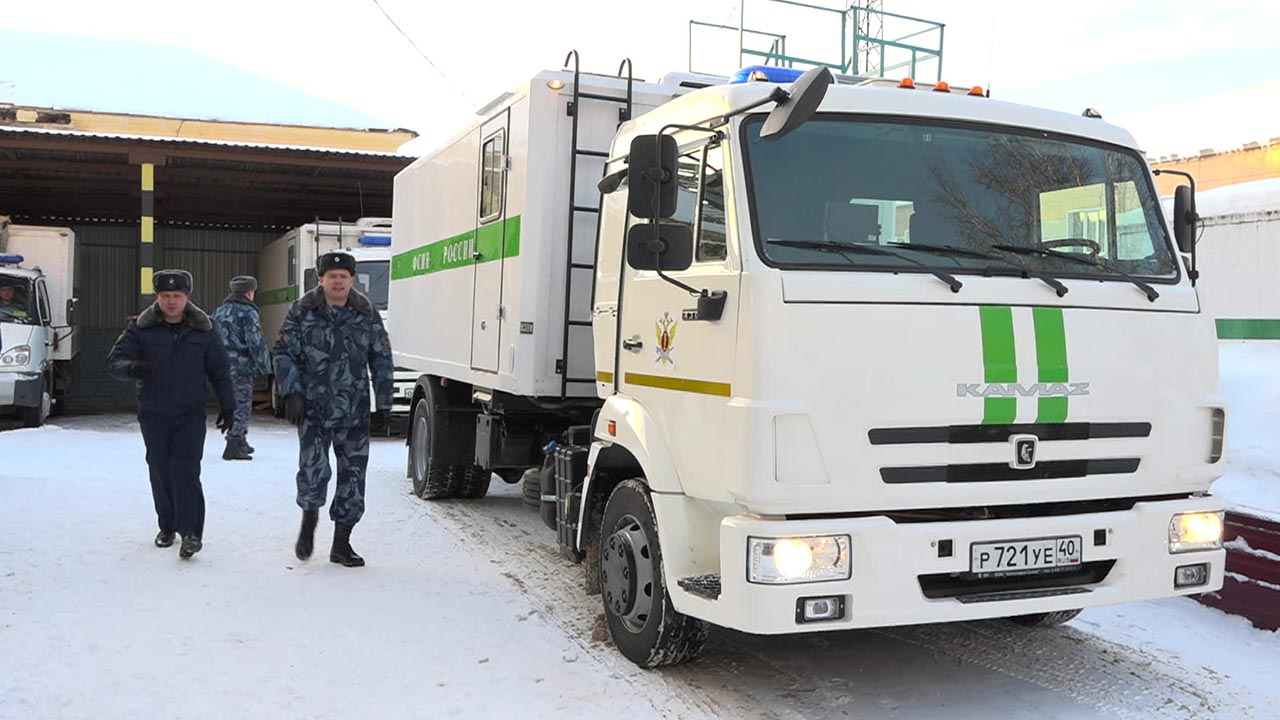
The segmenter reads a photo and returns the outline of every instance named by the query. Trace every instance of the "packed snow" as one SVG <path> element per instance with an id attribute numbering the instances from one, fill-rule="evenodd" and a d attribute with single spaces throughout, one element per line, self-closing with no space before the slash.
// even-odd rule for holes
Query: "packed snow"
<path id="1" fill-rule="evenodd" d="M 1210 489 L 1225 498 L 1230 508 L 1280 521 L 1280 372 L 1280 341 L 1250 341 L 1220 344 L 1220 392 L 1228 401 L 1227 425 L 1226 472 Z"/>
<path id="2" fill-rule="evenodd" d="M 1280 635 L 1254 630 L 1243 620 L 1180 598 L 1089 610 L 1065 627 L 1031 630 L 1001 620 L 768 638 L 715 629 L 700 662 L 655 672 L 638 670 L 614 651 L 599 626 L 600 599 L 582 594 L 579 568 L 558 557 L 553 536 L 521 503 L 519 488 L 498 482 L 484 501 L 424 503 L 408 492 L 403 439 L 379 439 L 372 444 L 367 513 L 351 539 L 369 566 L 353 570 L 326 562 L 331 525 L 322 522 L 315 558 L 302 564 L 291 553 L 300 512 L 294 504 L 296 440 L 292 427 L 257 417 L 249 441 L 258 448 L 253 462 L 222 462 L 220 438 L 211 429 L 203 468 L 208 510 L 204 551 L 188 562 L 151 544 L 156 530 L 137 423 L 127 415 L 62 419 L 59 426 L 0 432 L 0 493 L 5 509 L 0 546 L 0 718 L 346 718 L 350 717 L 693 718 L 1065 718 L 1271 718 L 1280 698 L 1272 673 L 1280 653 Z"/>

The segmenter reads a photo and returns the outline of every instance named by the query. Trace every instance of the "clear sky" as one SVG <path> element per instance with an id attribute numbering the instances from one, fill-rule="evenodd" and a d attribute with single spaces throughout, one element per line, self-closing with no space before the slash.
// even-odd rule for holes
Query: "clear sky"
<path id="1" fill-rule="evenodd" d="M 569 48 L 579 49 L 586 70 L 612 73 L 623 55 L 632 57 L 638 76 L 652 79 L 670 70 L 687 70 L 689 19 L 734 24 L 745 1 L 747 26 L 789 33 L 792 53 L 809 48 L 826 57 L 839 30 L 820 14 L 790 11 L 768 0 L 648 0 L 642 4 L 601 0 L 470 0 L 379 0 L 382 7 L 430 59 L 424 60 L 371 0 L 0 0 L 0 29 L 58 34 L 173 45 L 190 55 L 156 52 L 168 64 L 201 54 L 244 72 L 202 74 L 187 83 L 164 75 L 166 68 L 121 53 L 73 43 L 43 57 L 26 46 L 19 55 L 0 52 L 0 101 L 38 97 L 64 107 L 83 107 L 113 97 L 172 109 L 207 106 L 214 75 L 239 89 L 217 105 L 232 119 L 284 121 L 300 115 L 337 125 L 368 124 L 415 129 L 424 137 L 411 147 L 419 150 L 449 136 L 479 106 L 543 69 L 558 67 Z M 990 85 L 994 97 L 1072 112 L 1095 107 L 1110 121 L 1128 127 L 1150 153 L 1188 152 L 1280 136 L 1280 2 L 1269 0 L 1081 0 L 1069 4 L 1032 0 L 884 0 L 885 10 L 946 23 L 943 78 L 957 85 Z M 700 35 L 695 52 L 696 69 L 728 73 L 737 67 L 736 45 Z M 92 83 L 50 82 L 51 68 L 65 77 L 91 77 Z M 840 0 L 812 0 L 837 8 Z M 33 55 L 45 72 L 33 72 Z"/>

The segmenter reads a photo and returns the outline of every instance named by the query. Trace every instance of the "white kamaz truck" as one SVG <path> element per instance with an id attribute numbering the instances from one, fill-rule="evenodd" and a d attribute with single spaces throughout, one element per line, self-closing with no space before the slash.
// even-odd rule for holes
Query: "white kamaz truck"
<path id="1" fill-rule="evenodd" d="M 25 427 L 39 427 L 53 413 L 62 411 L 71 382 L 71 363 L 78 350 L 76 300 L 73 296 L 75 234 L 68 228 L 13 225 L 0 216 L 0 412 L 16 412 Z"/>
<path id="2" fill-rule="evenodd" d="M 424 498 L 483 496 L 493 471 L 516 482 L 557 532 L 563 554 L 584 564 L 587 592 L 600 592 L 611 637 L 622 654 L 644 667 L 682 662 L 699 653 L 708 623 L 752 633 L 776 634 L 1005 617 L 1032 625 L 1062 623 L 1089 606 L 1213 591 L 1223 582 L 1222 503 L 1207 491 L 1222 469 L 1225 406 L 1218 394 L 1214 321 L 1201 313 L 1191 266 L 1193 197 L 1180 189 L 1171 225 L 1162 215 L 1149 168 L 1131 136 L 1090 111 L 1078 116 L 997 102 L 972 89 L 753 67 L 729 79 L 671 75 L 653 84 L 567 71 L 544 72 L 490 104 L 454 140 L 400 172 L 395 183 L 391 304 L 391 335 L 397 363 L 417 374 L 407 461 L 415 491 Z"/>
<path id="3" fill-rule="evenodd" d="M 259 307 L 264 337 L 269 347 L 275 343 L 290 306 L 303 293 L 317 287 L 316 260 L 325 252 L 344 250 L 352 254 L 357 260 L 356 289 L 370 298 L 386 323 L 389 315 L 388 298 L 390 275 L 391 220 L 386 218 L 362 218 L 353 223 L 315 221 L 291 230 L 262 248 L 258 257 L 259 287 L 255 302 Z M 402 423 L 407 417 L 416 374 L 396 369 L 392 412 Z M 283 406 L 273 379 L 269 388 L 273 412 L 278 417 L 283 417 Z"/>

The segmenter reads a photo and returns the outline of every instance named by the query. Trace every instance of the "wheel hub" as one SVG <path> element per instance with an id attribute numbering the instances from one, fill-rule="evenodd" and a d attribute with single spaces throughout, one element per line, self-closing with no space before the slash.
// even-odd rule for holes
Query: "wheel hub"
<path id="1" fill-rule="evenodd" d="M 629 517 L 604 542 L 601 559 L 601 586 L 606 606 L 623 624 L 630 632 L 637 633 L 642 630 L 652 610 L 654 583 L 654 571 L 652 554 L 648 539 L 640 523 Z"/>
<path id="2" fill-rule="evenodd" d="M 425 413 L 419 413 L 415 419 L 413 433 L 413 458 L 415 479 L 422 479 L 426 477 L 428 465 L 428 450 L 430 446 L 430 425 Z"/>

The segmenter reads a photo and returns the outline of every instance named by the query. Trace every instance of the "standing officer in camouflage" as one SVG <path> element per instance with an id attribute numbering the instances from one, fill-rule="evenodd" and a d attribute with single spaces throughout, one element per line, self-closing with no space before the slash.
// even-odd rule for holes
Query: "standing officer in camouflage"
<path id="1" fill-rule="evenodd" d="M 231 376 L 236 403 L 233 423 L 226 436 L 226 447 L 222 456 L 224 460 L 251 460 L 254 449 L 247 442 L 248 426 L 252 409 L 253 383 L 256 374 L 267 375 L 271 373 L 271 362 L 267 347 L 262 335 L 259 312 L 254 300 L 257 284 L 256 279 L 250 276 L 237 276 L 230 281 L 230 293 L 214 314 L 215 326 L 227 350 L 231 363 Z"/>
<path id="2" fill-rule="evenodd" d="M 392 403 L 393 365 L 389 341 L 380 315 L 369 299 L 353 288 L 356 264 L 350 253 L 332 252 L 322 255 L 316 263 L 320 286 L 305 294 L 290 308 L 273 351 L 276 377 L 289 421 L 297 425 L 300 442 L 297 504 L 304 510 L 295 552 L 304 561 L 312 554 L 319 509 L 325 504 L 331 470 L 327 454 L 332 444 L 337 461 L 337 483 L 329 514 L 336 527 L 329 561 L 349 567 L 364 566 L 364 561 L 350 546 L 350 533 L 364 512 L 365 477 L 368 460 L 370 419 L 369 374 L 371 369 L 379 424 L 384 424 Z"/>
<path id="3" fill-rule="evenodd" d="M 231 425 L 235 405 L 226 353 L 209 317 L 188 300 L 192 290 L 192 276 L 184 270 L 163 270 L 152 276 L 157 301 L 133 320 L 117 340 L 108 357 L 111 375 L 120 380 L 137 382 L 139 414 L 159 531 L 153 543 L 162 548 L 173 546 L 175 533 L 182 535 L 179 557 L 187 560 L 202 549 L 205 507 L 200 474 L 206 428 L 206 381 L 213 386 L 221 409 L 215 426 L 224 433 Z"/>

